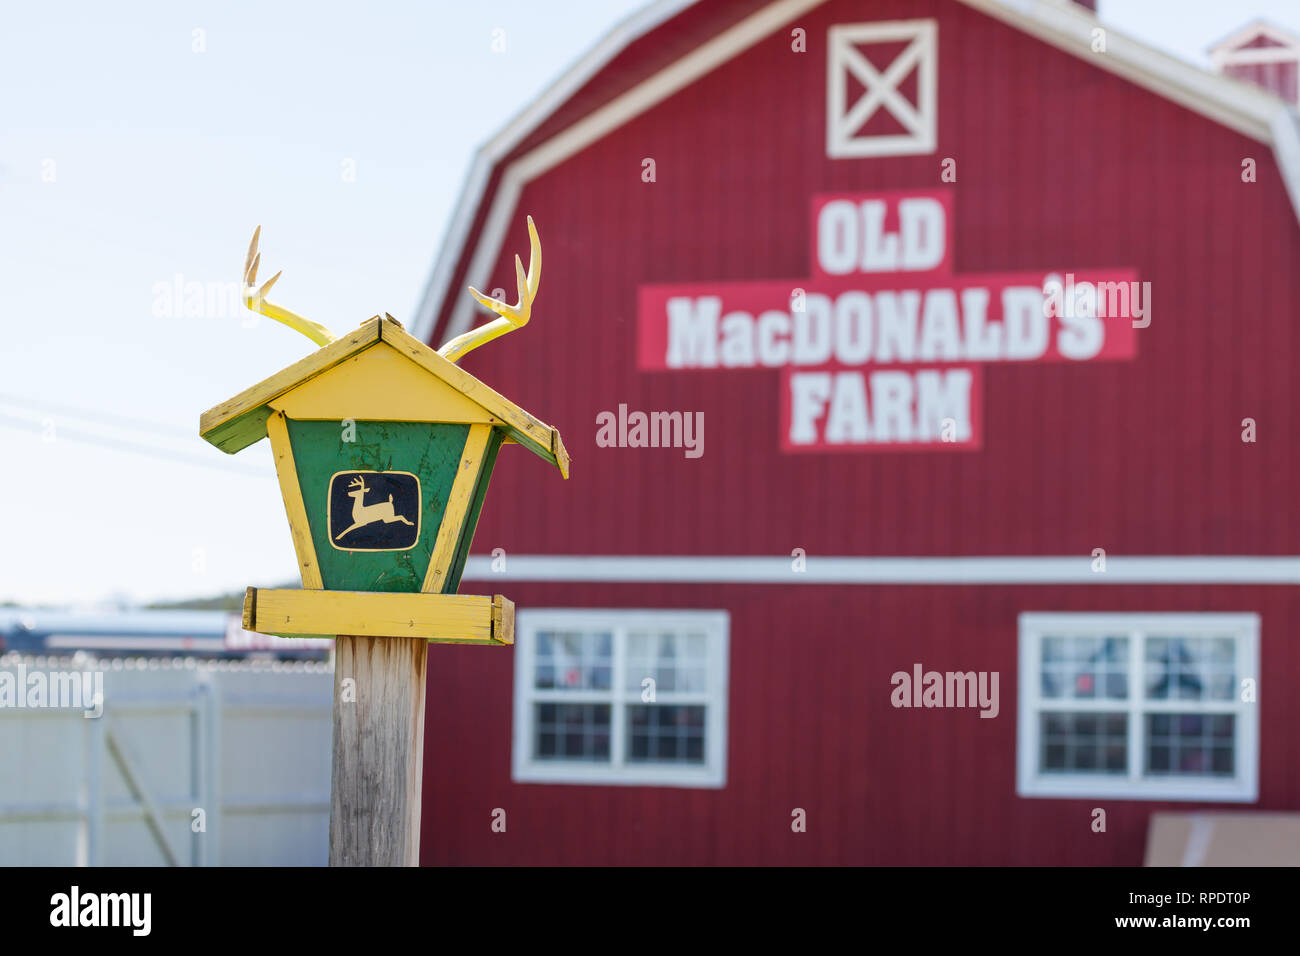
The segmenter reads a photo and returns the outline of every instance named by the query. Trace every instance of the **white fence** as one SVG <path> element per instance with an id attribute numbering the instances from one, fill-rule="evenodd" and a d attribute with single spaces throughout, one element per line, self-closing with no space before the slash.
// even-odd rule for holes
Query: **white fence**
<path id="1" fill-rule="evenodd" d="M 0 865 L 323 865 L 327 864 L 333 670 L 321 663 L 224 662 L 201 663 L 191 659 L 161 660 L 10 656 L 0 657 Z M 102 717 L 87 717 L 82 709 L 95 709 L 90 693 L 74 707 L 56 707 L 58 693 L 67 698 L 75 675 L 86 691 L 94 686 L 96 672 L 102 673 Z"/>

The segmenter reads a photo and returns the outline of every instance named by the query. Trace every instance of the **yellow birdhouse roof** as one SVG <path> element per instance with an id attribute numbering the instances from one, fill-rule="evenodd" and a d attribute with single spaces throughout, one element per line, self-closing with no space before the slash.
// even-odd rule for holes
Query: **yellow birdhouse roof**
<path id="1" fill-rule="evenodd" d="M 300 361 L 202 414 L 199 428 L 203 438 L 231 455 L 267 436 L 267 419 L 277 411 L 295 419 L 332 419 L 482 423 L 505 429 L 507 441 L 514 441 L 558 467 L 567 479 L 570 461 L 557 430 L 529 414 L 403 330 L 394 319 L 376 316 Z"/>

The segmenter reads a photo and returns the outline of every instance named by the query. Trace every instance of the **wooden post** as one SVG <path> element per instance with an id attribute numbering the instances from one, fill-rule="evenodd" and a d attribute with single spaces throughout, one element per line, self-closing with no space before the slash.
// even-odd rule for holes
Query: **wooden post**
<path id="1" fill-rule="evenodd" d="M 339 636 L 336 640 L 329 862 L 331 866 L 418 866 L 419 860 L 423 744 L 428 640 L 421 638 Z M 351 688 L 343 683 L 349 679 L 355 682 Z"/>

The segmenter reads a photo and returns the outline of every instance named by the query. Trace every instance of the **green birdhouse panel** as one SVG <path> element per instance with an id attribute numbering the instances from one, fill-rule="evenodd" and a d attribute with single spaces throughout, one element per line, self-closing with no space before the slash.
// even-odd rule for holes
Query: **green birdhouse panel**
<path id="1" fill-rule="evenodd" d="M 464 424 L 371 421 L 288 421 L 287 425 L 299 486 L 324 589 L 356 591 L 421 591 L 471 430 Z M 488 447 L 492 453 L 469 466 L 477 471 L 471 479 L 471 507 L 464 513 L 450 516 L 457 523 L 451 565 L 441 584 L 440 593 L 455 592 L 501 440 L 501 431 L 493 428 Z"/>

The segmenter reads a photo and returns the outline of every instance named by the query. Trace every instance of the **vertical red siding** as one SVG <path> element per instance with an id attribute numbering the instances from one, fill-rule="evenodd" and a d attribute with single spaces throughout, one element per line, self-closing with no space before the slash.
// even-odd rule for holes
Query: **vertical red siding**
<path id="1" fill-rule="evenodd" d="M 525 212 L 536 217 L 547 258 L 532 325 L 466 358 L 467 369 L 562 430 L 574 461 L 569 483 L 519 448 L 503 451 L 475 542 L 475 553 L 668 554 L 951 555 L 1118 554 L 1297 554 L 1292 396 L 1300 232 L 1268 148 L 950 0 L 831 1 L 796 22 L 808 32 L 808 53 L 792 54 L 786 28 L 526 186 L 491 284 L 512 287 L 513 253 L 526 249 Z M 1253 610 L 1263 615 L 1261 809 L 1299 807 L 1294 589 L 1279 587 L 745 587 L 524 584 L 504 589 L 519 607 L 612 606 L 724 608 L 732 612 L 728 785 L 721 791 L 513 784 L 510 779 L 512 652 L 436 647 L 431 656 L 422 859 L 428 863 L 1139 863 L 1153 803 L 1026 799 L 1015 797 L 1016 617 L 1025 610 Z M 756 370 L 638 373 L 635 360 L 636 288 L 643 283 L 807 277 L 811 270 L 806 222 L 812 193 L 935 187 L 943 158 L 954 157 L 956 272 L 1133 266 L 1153 290 L 1153 317 L 1130 364 L 988 365 L 983 376 L 984 446 L 981 452 L 787 456 L 778 452 L 777 371 Z M 934 155 L 834 161 L 824 156 L 825 36 L 830 24 L 921 17 L 939 21 L 939 147 Z M 918 661 L 942 670 L 1000 670 L 1002 716 L 983 721 L 972 711 L 897 711 L 889 706 L 889 675 Z M 704 411 L 705 456 L 692 461 L 675 449 L 598 449 L 595 416 L 618 408 Z M 1091 833 L 1089 810 L 1103 804 L 1110 814 L 1107 834 Z M 790 833 L 791 808 L 808 810 L 808 834 Z M 490 832 L 494 807 L 508 810 L 508 833 Z M 1258 422 L 1258 443 L 1240 442 L 1244 417 Z M 645 157 L 656 159 L 657 183 L 640 181 Z M 1244 158 L 1256 160 L 1257 183 L 1241 182 Z"/>
<path id="2" fill-rule="evenodd" d="M 1015 794 L 1017 617 L 1024 611 L 1252 611 L 1261 614 L 1261 727 L 1260 810 L 1294 810 L 1300 803 L 1300 706 L 1290 681 L 1300 665 L 1292 630 L 1300 600 L 1290 587 L 905 587 L 615 586 L 516 584 L 509 589 L 521 606 L 642 606 L 729 609 L 731 641 L 728 779 L 724 790 L 520 784 L 510 781 L 512 651 L 442 646 L 431 651 L 422 855 L 425 864 L 957 864 L 1140 865 L 1151 812 L 1196 810 L 1200 803 L 1022 798 Z M 984 720 L 972 709 L 894 709 L 889 676 L 916 663 L 947 670 L 997 670 L 1000 674 L 1000 716 Z M 1091 809 L 1107 809 L 1107 833 L 1091 832 Z M 807 833 L 791 833 L 791 810 L 807 810 Z M 507 833 L 490 830 L 495 807 L 507 810 Z"/>

